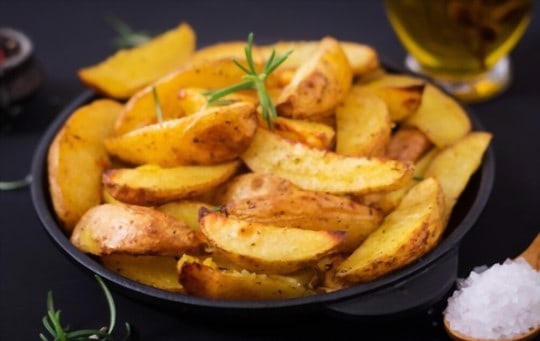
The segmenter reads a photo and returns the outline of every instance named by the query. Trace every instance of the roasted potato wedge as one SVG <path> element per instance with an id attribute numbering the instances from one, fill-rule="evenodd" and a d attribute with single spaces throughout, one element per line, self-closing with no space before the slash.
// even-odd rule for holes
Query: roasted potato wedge
<path id="1" fill-rule="evenodd" d="M 433 85 L 426 84 L 421 104 L 417 111 L 411 116 L 405 120 L 405 124 L 414 126 L 423 132 L 437 147 L 441 148 L 452 144 L 463 137 L 471 131 L 471 123 L 469 118 L 464 110 L 457 101 Z"/>
<path id="2" fill-rule="evenodd" d="M 122 113 L 115 124 L 115 135 L 118 136 L 147 125 L 156 122 L 156 105 L 153 93 L 155 89 L 164 118 L 184 117 L 190 109 L 188 105 L 191 98 L 186 98 L 186 89 L 197 88 L 211 90 L 222 88 L 242 81 L 245 73 L 235 65 L 231 58 L 217 60 L 203 61 L 193 64 L 189 64 L 182 68 L 161 78 L 154 83 L 144 88 L 129 98 Z M 262 69 L 262 64 L 255 67 Z M 206 101 L 203 97 L 198 99 Z M 196 104 L 197 98 L 193 98 Z"/>
<path id="3" fill-rule="evenodd" d="M 70 239 L 73 245 L 84 252 L 96 255 L 118 254 L 147 255 L 180 256 L 186 252 L 195 253 L 201 253 L 204 245 L 200 234 L 189 228 L 186 224 L 152 208 L 128 205 L 103 204 L 92 208 L 85 213 L 75 227 Z"/>
<path id="4" fill-rule="evenodd" d="M 201 209 L 200 228 L 211 245 L 217 249 L 232 261 L 248 270 L 260 273 L 275 274 L 285 274 L 293 272 L 315 262 L 321 257 L 335 251 L 345 239 L 345 231 L 316 231 L 286 227 L 280 227 L 249 222 L 228 217 L 220 212 L 211 212 Z"/>
<path id="5" fill-rule="evenodd" d="M 137 205 L 152 206 L 166 203 L 171 201 L 193 197 L 207 192 L 232 177 L 238 168 L 240 162 L 232 161 L 221 165 L 203 166 L 181 166 L 170 168 L 163 168 L 156 165 L 144 165 L 136 168 L 110 169 L 103 173 L 103 183 L 106 189 L 115 199 L 125 203 Z"/>
<path id="6" fill-rule="evenodd" d="M 332 115 L 336 106 L 344 100 L 351 86 L 352 80 L 352 70 L 345 54 L 338 41 L 330 37 L 324 37 L 311 57 L 298 68 L 291 81 L 283 90 L 276 104 L 277 110 L 286 117 L 299 118 L 308 118 Z"/>
<path id="7" fill-rule="evenodd" d="M 49 188 L 54 209 L 66 232 L 70 233 L 81 216 L 90 208 L 97 205 L 101 202 L 102 191 L 101 186 L 101 172 L 111 164 L 103 144 L 104 139 L 112 134 L 114 122 L 122 109 L 122 104 L 109 99 L 100 99 L 83 106 L 76 110 L 57 133 L 48 151 L 48 174 Z"/>
<path id="8" fill-rule="evenodd" d="M 231 202 L 223 208 L 230 218 L 265 224 L 314 230 L 345 231 L 347 235 L 339 248 L 340 251 L 350 252 L 357 248 L 364 240 L 372 232 L 380 225 L 383 217 L 380 212 L 367 206 L 359 204 L 346 197 L 320 192 L 314 192 L 297 189 L 289 193 L 282 195 L 271 195 L 252 197 L 247 199 Z"/>
<path id="9" fill-rule="evenodd" d="M 444 223 L 446 224 L 455 205 L 459 197 L 465 188 L 470 178 L 475 172 L 481 164 L 482 160 L 492 138 L 492 133 L 477 131 L 469 134 L 441 151 L 428 166 L 425 172 L 425 177 L 434 177 L 440 182 L 443 190 L 445 201 Z"/>
<path id="10" fill-rule="evenodd" d="M 444 208 L 443 192 L 438 181 L 433 178 L 427 178 L 413 187 L 406 195 L 395 210 L 387 216 L 380 227 L 374 232 L 346 259 L 339 265 L 336 273 L 337 277 L 352 283 L 369 281 L 382 276 L 407 265 L 416 260 L 435 246 L 438 241 L 442 231 L 442 223 Z"/>
<path id="11" fill-rule="evenodd" d="M 373 158 L 355 157 L 348 157 L 335 153 L 312 148 L 300 143 L 290 141 L 263 129 L 258 129 L 251 144 L 241 157 L 252 171 L 262 173 L 271 173 L 286 179 L 303 189 L 322 192 L 339 193 L 366 193 L 399 188 L 403 185 L 412 177 L 413 171 L 412 165 L 398 161 Z"/>
<path id="12" fill-rule="evenodd" d="M 317 122 L 311 121 L 292 119 L 282 117 L 278 117 L 273 122 L 273 131 L 279 135 L 294 141 L 300 142 L 309 146 L 320 149 L 331 149 L 334 143 L 335 132 L 333 128 L 325 124 Z"/>
<path id="13" fill-rule="evenodd" d="M 199 230 L 199 210 L 203 207 L 209 210 L 215 208 L 208 204 L 202 202 L 189 200 L 182 200 L 178 201 L 172 202 L 156 207 L 159 211 L 163 212 L 185 223 L 189 227 L 194 230 Z"/>
<path id="14" fill-rule="evenodd" d="M 102 264 L 107 268 L 118 273 L 123 276 L 138 282 L 157 288 L 169 291 L 185 293 L 179 282 L 176 268 L 177 258 L 168 256 L 158 256 L 138 255 L 138 256 L 122 254 L 111 254 L 109 255 L 102 255 L 100 258 Z"/>
<path id="15" fill-rule="evenodd" d="M 246 101 L 223 106 L 210 107 L 202 112 L 181 118 L 162 122 L 140 128 L 120 136 L 110 138 L 105 140 L 107 151 L 125 161 L 137 164 L 157 164 L 164 167 L 172 167 L 182 165 L 208 165 L 221 163 L 235 159 L 249 146 L 257 128 L 257 120 L 254 105 Z"/>
<path id="16" fill-rule="evenodd" d="M 189 24 L 183 23 L 176 28 L 166 32 L 146 43 L 128 50 L 120 50 L 106 60 L 96 65 L 83 68 L 78 73 L 80 80 L 88 86 L 108 96 L 119 99 L 127 99 L 139 90 L 163 76 L 184 65 L 191 56 L 195 49 L 196 39 L 195 33 Z"/>
<path id="17" fill-rule="evenodd" d="M 386 147 L 386 156 L 392 159 L 415 162 L 425 154 L 432 146 L 432 144 L 425 134 L 416 128 L 406 127 L 400 127 L 392 136 Z"/>
<path id="18" fill-rule="evenodd" d="M 420 78 L 404 75 L 389 74 L 385 73 L 371 81 L 367 82 L 361 82 L 360 88 L 364 91 L 370 92 L 380 98 L 386 103 L 392 121 L 399 122 L 413 115 L 418 109 L 422 101 L 426 82 Z"/>
<path id="19" fill-rule="evenodd" d="M 380 156 L 384 155 L 387 143 L 389 142 L 393 126 L 386 104 L 378 97 L 368 92 L 363 91 L 358 87 L 353 87 L 346 98 L 343 104 L 337 107 L 336 112 L 336 152 L 344 155 L 357 156 Z"/>
<path id="20" fill-rule="evenodd" d="M 314 290 L 310 289 L 303 283 L 296 278 L 291 276 L 259 274 L 249 272 L 245 270 L 239 271 L 219 269 L 214 263 L 208 260 L 202 261 L 194 261 L 192 256 L 188 258 L 184 257 L 179 260 L 178 265 L 179 281 L 185 289 L 188 294 L 215 299 L 234 300 L 253 300 L 257 299 L 261 300 L 282 299 L 309 296 L 315 294 Z"/>

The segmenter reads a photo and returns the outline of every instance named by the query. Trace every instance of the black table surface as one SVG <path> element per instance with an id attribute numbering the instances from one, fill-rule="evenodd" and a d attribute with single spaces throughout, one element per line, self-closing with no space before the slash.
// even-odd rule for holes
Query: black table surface
<path id="1" fill-rule="evenodd" d="M 3 123 L 0 138 L 0 180 L 5 181 L 19 178 L 28 173 L 33 153 L 43 132 L 64 105 L 85 89 L 76 76 L 79 67 L 93 64 L 111 54 L 116 49 L 112 43 L 115 33 L 105 18 L 110 13 L 137 28 L 157 33 L 173 27 L 181 21 L 189 22 L 196 30 L 199 46 L 225 40 L 243 40 L 250 31 L 255 32 L 257 42 L 270 42 L 282 39 L 318 39 L 326 35 L 371 44 L 389 61 L 401 66 L 405 53 L 387 22 L 382 1 L 311 0 L 235 1 L 121 1 L 101 0 L 57 1 L 2 0 L 0 4 L 0 25 L 19 29 L 29 35 L 35 45 L 35 56 L 45 75 L 44 83 L 34 96 L 12 110 L 13 117 Z M 531 25 L 512 53 L 514 77 L 511 87 L 502 95 L 488 102 L 471 106 L 486 128 L 494 134 L 493 145 L 496 163 L 496 172 L 493 190 L 486 207 L 475 225 L 462 241 L 459 251 L 459 276 L 464 277 L 476 266 L 501 262 L 520 253 L 540 230 L 540 109 L 540 47 L 539 6 L 535 6 Z M 64 322 L 75 328 L 100 327 L 108 323 L 107 309 L 101 292 L 94 279 L 63 255 L 48 237 L 35 214 L 28 188 L 0 193 L 0 340 L 37 340 L 40 332 L 44 332 L 41 321 L 46 311 L 46 294 L 52 290 Z M 223 319 L 214 316 L 178 314 L 131 299 L 113 290 L 120 323 L 127 321 L 133 326 L 135 337 L 140 340 L 243 339 L 340 339 L 352 334 L 357 339 L 402 340 L 448 340 L 442 325 L 442 311 L 446 305 L 446 297 L 429 309 L 408 316 L 376 322 L 351 321 L 322 314 L 312 314 L 291 319 L 277 316 L 257 320 Z"/>

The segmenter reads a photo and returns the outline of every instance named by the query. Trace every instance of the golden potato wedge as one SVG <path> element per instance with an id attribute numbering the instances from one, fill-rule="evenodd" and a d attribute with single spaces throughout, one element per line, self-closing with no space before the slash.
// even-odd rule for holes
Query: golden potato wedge
<path id="1" fill-rule="evenodd" d="M 346 231 L 345 239 L 339 248 L 339 251 L 350 252 L 357 248 L 364 240 L 372 232 L 379 226 L 383 218 L 380 212 L 367 206 L 359 204 L 346 197 L 339 196 L 321 192 L 314 192 L 297 189 L 295 191 L 282 195 L 268 195 L 249 198 L 228 203 L 224 208 L 229 217 L 242 220 L 264 224 L 313 230 Z"/>
<path id="2" fill-rule="evenodd" d="M 200 228 L 211 245 L 228 257 L 231 261 L 251 271 L 270 274 L 284 274 L 293 272 L 315 262 L 321 257 L 335 251 L 345 238 L 345 231 L 317 231 L 252 223 L 227 217 L 222 212 L 209 212 L 201 209 Z"/>
<path id="3" fill-rule="evenodd" d="M 382 211 L 385 215 L 393 211 L 399 204 L 407 192 L 415 185 L 424 178 L 424 174 L 427 167 L 436 156 L 440 150 L 433 148 L 430 152 L 426 153 L 422 158 L 415 163 L 414 172 L 413 176 L 408 183 L 398 189 L 388 192 L 367 194 L 359 199 L 360 202 L 367 205 Z"/>
<path id="4" fill-rule="evenodd" d="M 417 111 L 411 116 L 405 120 L 405 124 L 414 126 L 426 134 L 435 145 L 440 148 L 450 145 L 463 137 L 471 131 L 471 122 L 465 111 L 457 101 L 433 85 L 427 84 L 424 90 L 421 104 Z"/>
<path id="5" fill-rule="evenodd" d="M 245 53 L 246 41 L 227 41 L 229 42 L 218 43 L 207 46 L 197 50 L 192 56 L 189 63 L 197 63 L 222 59 L 227 58 L 233 58 L 237 60 L 245 60 Z M 269 55 L 264 55 L 260 47 L 253 45 L 252 48 L 252 56 L 255 63 L 257 64 L 265 62 Z"/>
<path id="6" fill-rule="evenodd" d="M 232 179 L 215 191 L 212 202 L 221 205 L 231 202 L 263 196 L 274 195 L 276 196 L 288 194 L 295 190 L 296 188 L 291 182 L 280 177 L 270 174 L 248 172 L 237 176 Z"/>
<path id="7" fill-rule="evenodd" d="M 410 127 L 399 127 L 391 137 L 386 148 L 386 156 L 392 159 L 415 162 L 427 152 L 432 146 L 431 142 L 424 133 L 417 129 Z"/>
<path id="8" fill-rule="evenodd" d="M 92 208 L 83 215 L 75 227 L 70 239 L 73 245 L 84 252 L 100 256 L 114 253 L 138 255 L 180 256 L 187 252 L 200 253 L 204 247 L 203 238 L 184 223 L 152 208 L 128 205 L 103 204 Z"/>
<path id="9" fill-rule="evenodd" d="M 284 139 L 276 134 L 262 129 L 258 129 L 250 146 L 241 156 L 244 161 L 252 171 L 262 173 L 270 173 L 286 179 L 302 189 L 322 192 L 339 193 L 366 193 L 399 188 L 403 185 L 412 177 L 413 171 L 412 165 L 398 161 L 374 158 L 350 157 L 309 147 L 303 144 Z"/>
<path id="10" fill-rule="evenodd" d="M 185 64 L 195 49 L 195 33 L 189 24 L 183 23 L 177 27 L 162 34 L 148 42 L 128 50 L 121 50 L 99 64 L 80 69 L 78 74 L 81 81 L 88 86 L 110 97 L 121 99 L 127 99 L 139 90 L 163 76 Z"/>
<path id="11" fill-rule="evenodd" d="M 278 55 L 291 51 L 293 52 L 280 68 L 291 69 L 296 69 L 305 63 L 317 50 L 319 41 L 280 41 L 274 44 L 261 46 L 259 49 L 265 59 L 267 59 L 274 48 Z M 351 67 L 352 71 L 355 76 L 362 76 L 370 73 L 379 68 L 379 62 L 377 52 L 370 46 L 354 42 L 340 41 L 340 45 L 344 52 Z"/>
<path id="12" fill-rule="evenodd" d="M 360 86 L 362 90 L 370 92 L 381 98 L 387 105 L 391 119 L 397 122 L 401 121 L 416 113 L 422 101 L 424 89 L 426 84 L 425 80 L 415 77 L 406 75 L 388 74 L 386 73 L 381 75 L 373 80 L 366 82 L 361 82 Z"/>
<path id="13" fill-rule="evenodd" d="M 208 165 L 221 163 L 235 159 L 249 146 L 257 128 L 257 121 L 254 104 L 246 102 L 240 102 L 224 106 L 212 106 L 201 112 L 192 115 L 147 126 L 122 135 L 106 139 L 105 144 L 107 151 L 125 161 L 137 164 L 156 164 L 166 167 L 172 167 L 182 165 Z"/>
<path id="14" fill-rule="evenodd" d="M 329 149 L 333 146 L 335 133 L 334 129 L 328 125 L 312 121 L 293 119 L 282 117 L 278 117 L 273 122 L 273 131 L 279 135 L 295 141 L 300 142 L 312 147 L 320 149 Z"/>
<path id="15" fill-rule="evenodd" d="M 338 253 L 326 256 L 320 259 L 315 268 L 319 272 L 321 279 L 320 288 L 325 292 L 331 292 L 349 287 L 351 283 L 348 283 L 342 279 L 336 277 L 336 273 L 339 265 L 347 258 L 345 254 Z"/>
<path id="16" fill-rule="evenodd" d="M 70 233 L 77 222 L 84 212 L 100 203 L 102 194 L 101 183 L 101 172 L 111 164 L 103 144 L 103 140 L 112 134 L 114 122 L 122 109 L 122 105 L 115 101 L 107 99 L 100 99 L 83 106 L 76 110 L 69 118 L 56 135 L 48 150 L 48 173 L 49 189 L 55 213 L 62 224 L 65 231 Z"/>
<path id="17" fill-rule="evenodd" d="M 115 199 L 125 203 L 146 206 L 152 206 L 166 203 L 171 201 L 193 197 L 207 192 L 224 182 L 234 175 L 240 164 L 237 160 L 218 165 L 206 166 L 181 166 L 170 168 L 163 168 L 156 165 L 144 165 L 136 168 L 110 169 L 105 171 L 102 178 L 105 188 Z"/>
<path id="18" fill-rule="evenodd" d="M 386 104 L 378 97 L 368 92 L 363 91 L 358 87 L 353 87 L 346 98 L 343 104 L 337 107 L 336 112 L 336 152 L 340 154 L 352 156 L 383 156 L 386 146 L 390 139 L 393 126 Z"/>
<path id="19" fill-rule="evenodd" d="M 442 190 L 438 181 L 433 178 L 427 178 L 416 185 L 408 192 L 396 209 L 386 217 L 379 229 L 374 232 L 346 259 L 338 267 L 336 276 L 351 283 L 364 282 L 378 278 L 413 262 L 433 248 L 439 240 L 442 230 L 442 220 L 444 208 L 444 200 Z"/>
<path id="20" fill-rule="evenodd" d="M 153 92 L 154 87 L 162 109 L 164 118 L 182 117 L 187 114 L 190 97 L 186 98 L 185 88 L 197 88 L 211 90 L 222 88 L 242 81 L 245 74 L 230 58 L 216 60 L 206 61 L 187 65 L 169 74 L 134 94 L 127 102 L 123 111 L 115 125 L 115 136 L 121 135 L 154 122 L 156 118 L 155 103 Z M 255 67 L 262 69 L 262 64 Z M 195 103 L 198 99 L 192 98 Z"/>
<path id="21" fill-rule="evenodd" d="M 212 263 L 207 260 L 203 262 L 192 260 L 193 258 L 184 261 L 184 257 L 179 260 L 178 265 L 179 281 L 185 289 L 188 294 L 215 299 L 234 300 L 253 300 L 258 299 L 262 300 L 283 299 L 308 296 L 316 293 L 310 289 L 303 283 L 296 278 L 291 276 L 259 274 L 246 271 L 222 270 Z"/>
<path id="22" fill-rule="evenodd" d="M 177 260 L 175 257 L 165 256 L 132 255 L 120 254 L 112 254 L 108 255 L 102 255 L 100 258 L 101 263 L 107 268 L 118 273 L 123 276 L 146 285 L 165 290 L 174 292 L 185 293 L 178 280 L 176 268 Z"/>
<path id="23" fill-rule="evenodd" d="M 479 167 L 486 151 L 492 138 L 492 134 L 488 132 L 475 131 L 468 134 L 463 138 L 442 150 L 432 161 L 428 166 L 425 172 L 425 177 L 434 177 L 440 182 L 444 193 L 445 203 L 444 217 L 443 222 L 446 224 L 455 205 L 459 197 L 465 188 L 470 178 Z"/>
<path id="24" fill-rule="evenodd" d="M 158 210 L 167 214 L 173 217 L 178 220 L 183 221 L 189 227 L 194 230 L 199 230 L 199 212 L 201 207 L 208 209 L 213 209 L 214 207 L 208 204 L 202 202 L 187 200 L 177 201 L 168 203 L 157 207 Z"/>
<path id="25" fill-rule="evenodd" d="M 284 116 L 295 118 L 307 118 L 332 115 L 336 106 L 344 100 L 351 86 L 352 80 L 352 70 L 345 54 L 338 41 L 330 37 L 324 37 L 311 57 L 298 68 L 292 80 L 283 90 L 276 104 L 277 111 Z"/>

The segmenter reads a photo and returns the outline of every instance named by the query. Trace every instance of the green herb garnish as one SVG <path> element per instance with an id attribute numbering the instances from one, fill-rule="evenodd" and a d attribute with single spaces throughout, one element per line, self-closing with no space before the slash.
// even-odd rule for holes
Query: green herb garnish
<path id="1" fill-rule="evenodd" d="M 262 72 L 258 75 L 252 55 L 253 43 L 253 32 L 248 35 L 247 45 L 244 49 L 246 58 L 247 66 L 242 65 L 239 61 L 234 59 L 233 61 L 240 69 L 246 73 L 243 77 L 243 81 L 228 87 L 218 90 L 207 92 L 208 100 L 208 105 L 217 105 L 219 99 L 225 96 L 238 91 L 251 89 L 257 91 L 262 111 L 263 117 L 267 123 L 268 127 L 271 129 L 273 125 L 273 119 L 277 118 L 277 111 L 268 94 L 265 87 L 265 80 L 273 71 L 283 63 L 292 52 L 291 50 L 280 56 L 276 56 L 274 48 Z"/>
<path id="2" fill-rule="evenodd" d="M 144 31 L 135 31 L 129 26 L 125 23 L 116 17 L 112 15 L 108 15 L 107 18 L 112 27 L 117 31 L 118 35 L 114 41 L 116 47 L 121 48 L 131 48 L 147 42 L 151 40 L 152 36 L 148 33 Z"/>
<path id="3" fill-rule="evenodd" d="M 116 318 L 116 310 L 113 298 L 109 290 L 101 278 L 97 274 L 95 277 L 99 284 L 106 298 L 109 310 L 109 326 L 97 330 L 91 329 L 86 329 L 70 331 L 68 326 L 63 327 L 60 320 L 61 314 L 61 310 L 55 310 L 52 293 L 51 291 L 48 292 L 47 301 L 47 315 L 43 317 L 42 321 L 44 326 L 53 338 L 52 341 L 80 341 L 87 340 L 110 341 L 114 341 L 112 334 L 115 326 Z M 127 334 L 124 340 L 129 340 L 131 330 L 130 326 L 127 322 L 125 325 Z M 39 334 L 41 341 L 50 341 L 44 334 Z"/>
<path id="4" fill-rule="evenodd" d="M 28 186 L 32 181 L 32 175 L 28 174 L 24 179 L 12 181 L 0 181 L 0 190 L 2 191 L 6 191 L 18 189 Z"/>

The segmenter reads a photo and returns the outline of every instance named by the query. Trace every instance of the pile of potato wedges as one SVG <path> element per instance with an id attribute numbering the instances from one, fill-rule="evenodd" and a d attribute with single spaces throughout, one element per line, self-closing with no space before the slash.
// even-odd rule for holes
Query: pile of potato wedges
<path id="1" fill-rule="evenodd" d="M 243 81 L 244 72 L 233 61 L 246 64 L 243 41 L 230 41 L 197 48 L 194 29 L 184 23 L 135 48 L 120 51 L 95 65 L 80 69 L 79 79 L 98 94 L 97 98 L 74 111 L 58 132 L 48 151 L 48 176 L 51 199 L 59 222 L 75 247 L 98 258 L 104 266 L 138 282 L 161 289 L 215 299 L 284 299 L 325 293 L 380 278 L 416 261 L 439 244 L 456 202 L 479 166 L 493 136 L 488 131 L 472 131 L 470 119 L 458 102 L 422 78 L 388 72 L 380 64 L 375 48 L 326 36 L 318 41 L 280 41 L 271 45 L 253 45 L 254 67 L 261 70 L 274 49 L 278 55 L 293 50 L 285 62 L 267 77 L 265 87 L 279 113 L 270 129 L 263 118 L 256 90 L 245 90 L 230 94 L 218 105 L 209 105 L 207 93 Z"/>

